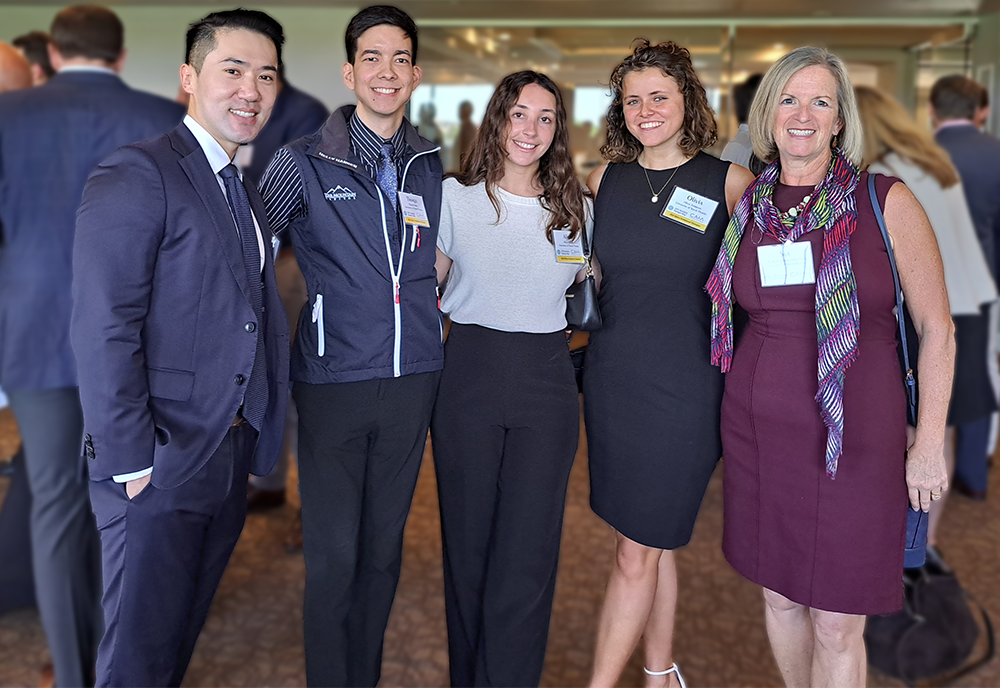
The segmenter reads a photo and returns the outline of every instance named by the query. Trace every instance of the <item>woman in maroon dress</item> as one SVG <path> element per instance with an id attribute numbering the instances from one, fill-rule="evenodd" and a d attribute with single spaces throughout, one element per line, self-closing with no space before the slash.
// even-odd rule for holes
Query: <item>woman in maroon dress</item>
<path id="1" fill-rule="evenodd" d="M 722 410 L 725 510 L 724 553 L 735 570 L 764 588 L 767 631 L 786 685 L 864 685 L 865 679 L 864 615 L 891 612 L 901 608 L 906 502 L 925 511 L 947 486 L 943 444 L 954 357 L 953 329 L 936 240 L 923 210 L 908 189 L 894 178 L 878 175 L 875 188 L 893 244 L 903 292 L 919 337 L 920 405 L 916 429 L 907 437 L 905 400 L 896 347 L 895 293 L 888 258 L 871 205 L 866 175 L 858 172 L 863 140 L 854 95 L 842 61 L 819 48 L 799 48 L 780 59 L 764 76 L 751 110 L 749 126 L 756 155 L 770 164 L 745 193 L 732 218 L 707 288 L 713 300 L 712 359 L 728 372 Z M 733 354 L 732 301 L 746 309 L 750 320 Z"/>

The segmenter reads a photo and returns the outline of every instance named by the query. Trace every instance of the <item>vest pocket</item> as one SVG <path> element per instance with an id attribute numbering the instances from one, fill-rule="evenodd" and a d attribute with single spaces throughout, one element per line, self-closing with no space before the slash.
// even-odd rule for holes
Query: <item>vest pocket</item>
<path id="1" fill-rule="evenodd" d="M 317 356 L 322 357 L 325 355 L 325 328 L 324 317 L 323 294 L 317 294 L 312 311 L 312 322 L 317 324 Z"/>

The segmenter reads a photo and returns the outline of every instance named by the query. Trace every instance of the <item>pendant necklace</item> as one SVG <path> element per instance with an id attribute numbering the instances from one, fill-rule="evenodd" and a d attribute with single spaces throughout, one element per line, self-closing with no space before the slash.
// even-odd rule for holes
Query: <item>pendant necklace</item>
<path id="1" fill-rule="evenodd" d="M 654 204 L 658 202 L 659 196 L 669 184 L 673 177 L 679 169 L 680 166 L 676 167 L 673 172 L 658 192 L 654 190 L 649 178 L 647 170 L 640 164 L 646 178 L 652 195 L 650 200 Z"/>

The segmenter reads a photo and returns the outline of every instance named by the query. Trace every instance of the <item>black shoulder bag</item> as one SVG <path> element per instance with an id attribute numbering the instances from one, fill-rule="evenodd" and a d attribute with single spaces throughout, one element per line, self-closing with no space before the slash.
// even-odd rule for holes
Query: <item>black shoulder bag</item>
<path id="1" fill-rule="evenodd" d="M 586 268 L 586 275 L 585 279 L 570 286 L 566 293 L 566 319 L 569 328 L 588 332 L 600 329 L 602 325 L 602 321 L 597 300 L 597 292 L 595 276 L 591 264 L 591 254 L 590 243 L 587 235 L 586 226 L 581 229 L 581 239 Z"/>

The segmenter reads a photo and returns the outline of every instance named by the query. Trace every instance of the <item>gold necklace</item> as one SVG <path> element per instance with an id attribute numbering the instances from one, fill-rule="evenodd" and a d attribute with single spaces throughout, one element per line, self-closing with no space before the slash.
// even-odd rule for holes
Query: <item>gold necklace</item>
<path id="1" fill-rule="evenodd" d="M 659 196 L 669 184 L 673 177 L 679 169 L 680 166 L 676 167 L 666 182 L 658 192 L 654 190 L 649 178 L 646 168 L 640 164 L 641 169 L 642 168 L 651 192 L 652 193 L 651 202 L 655 204 L 658 200 Z"/>

